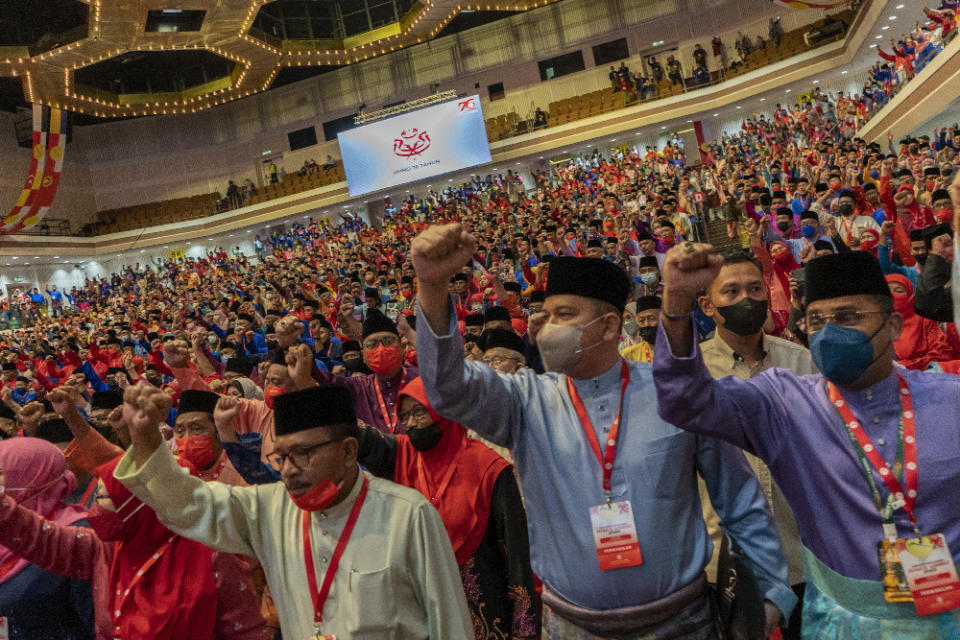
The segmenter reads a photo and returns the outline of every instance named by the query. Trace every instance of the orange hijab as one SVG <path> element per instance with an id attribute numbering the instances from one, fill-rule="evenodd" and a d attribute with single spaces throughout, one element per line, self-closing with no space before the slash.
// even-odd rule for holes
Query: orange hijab
<path id="1" fill-rule="evenodd" d="M 440 442 L 430 450 L 421 452 L 414 448 L 406 435 L 398 435 L 395 477 L 396 483 L 419 490 L 439 512 L 451 541 L 458 565 L 462 565 L 473 556 L 483 539 L 488 523 L 494 485 L 501 472 L 511 466 L 506 460 L 481 442 L 468 437 L 465 427 L 437 415 L 429 404 L 422 380 L 418 377 L 408 383 L 398 395 L 397 407 L 405 395 L 425 406 L 434 422 L 438 422 L 442 436 Z"/>

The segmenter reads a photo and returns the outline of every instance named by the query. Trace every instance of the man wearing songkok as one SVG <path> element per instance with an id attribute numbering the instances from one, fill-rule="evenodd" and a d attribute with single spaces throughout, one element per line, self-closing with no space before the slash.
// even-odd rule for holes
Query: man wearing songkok
<path id="1" fill-rule="evenodd" d="M 771 369 L 747 381 L 732 375 L 715 381 L 704 364 L 691 321 L 696 292 L 708 286 L 720 270 L 722 261 L 708 245 L 685 244 L 671 251 L 665 267 L 666 286 L 659 347 L 653 364 L 661 417 L 686 430 L 727 440 L 763 459 L 793 510 L 804 547 L 805 591 L 802 628 L 804 638 L 893 638 L 911 640 L 960 637 L 960 587 L 953 567 L 960 549 L 960 472 L 956 464 L 960 451 L 956 430 L 960 420 L 960 378 L 947 374 L 923 373 L 894 367 L 894 344 L 903 324 L 877 260 L 863 251 L 819 257 L 807 264 L 806 321 L 811 353 L 820 375 L 800 376 L 786 369 Z"/>
<path id="2" fill-rule="evenodd" d="M 396 419 L 396 403 L 399 390 L 409 381 L 418 376 L 417 367 L 405 366 L 403 362 L 404 349 L 401 343 L 398 330 L 394 322 L 375 309 L 371 309 L 367 314 L 362 326 L 363 361 L 374 373 L 363 376 L 345 377 L 322 371 L 313 372 L 319 382 L 343 384 L 354 394 L 359 419 L 385 433 L 403 433 L 404 427 Z"/>
<path id="3" fill-rule="evenodd" d="M 420 285 L 417 341 L 423 379 L 430 404 L 441 415 L 472 427 L 483 437 L 512 451 L 525 495 L 534 571 L 543 582 L 544 638 L 667 637 L 697 640 L 717 637 L 703 573 L 712 551 L 702 518 L 696 480 L 698 471 L 704 478 L 728 531 L 744 550 L 764 596 L 770 631 L 782 612 L 788 616 L 796 600 L 787 583 L 786 565 L 762 491 L 741 453 L 715 439 L 690 437 L 651 413 L 655 398 L 649 365 L 624 361 L 618 354 L 622 315 L 631 284 L 622 270 L 603 259 L 554 258 L 546 286 L 544 314 L 531 320 L 531 329 L 549 373 L 538 376 L 529 368 L 507 376 L 475 362 L 465 362 L 455 314 L 445 289 L 450 276 L 473 254 L 476 241 L 458 224 L 431 227 L 413 240 L 412 254 Z M 611 534 L 620 537 L 617 545 L 607 542 Z"/>
<path id="4" fill-rule="evenodd" d="M 525 364 L 524 341 L 512 331 L 507 331 L 500 329 L 488 329 L 482 333 L 478 341 L 477 346 L 483 355 L 481 361 L 497 371 L 510 374 L 515 373 Z"/>
<path id="5" fill-rule="evenodd" d="M 474 637 L 453 550 L 440 516 L 419 492 L 365 474 L 357 465 L 358 429 L 352 392 L 341 385 L 310 388 L 277 396 L 274 405 L 276 450 L 268 457 L 278 459 L 283 482 L 244 488 L 204 482 L 183 472 L 163 443 L 158 428 L 169 400 L 160 390 L 144 389 L 136 402 L 141 409 L 129 425 L 134 444 L 118 465 L 114 476 L 151 507 L 170 530 L 221 551 L 258 557 L 277 605 L 283 637 L 300 639 L 375 638 L 462 640 Z"/>
<path id="6" fill-rule="evenodd" d="M 197 469 L 197 476 L 203 480 L 218 480 L 230 485 L 241 486 L 247 484 L 234 468 L 220 442 L 214 421 L 214 411 L 220 396 L 214 392 L 197 390 L 185 390 L 179 395 L 177 416 L 174 426 L 178 456 L 187 460 Z"/>

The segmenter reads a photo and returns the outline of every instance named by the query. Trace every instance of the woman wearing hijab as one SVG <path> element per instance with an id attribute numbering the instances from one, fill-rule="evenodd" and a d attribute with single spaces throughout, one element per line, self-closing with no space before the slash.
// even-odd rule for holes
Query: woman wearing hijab
<path id="1" fill-rule="evenodd" d="M 436 414 L 429 405 L 421 378 L 415 378 L 402 389 L 398 397 L 398 417 L 407 429 L 406 435 L 384 434 L 370 427 L 363 428 L 360 440 L 359 460 L 370 472 L 421 492 L 439 512 L 449 535 L 460 570 L 477 640 L 512 639 L 540 637 L 540 605 L 529 560 L 529 546 L 524 509 L 512 467 L 505 459 L 478 441 L 468 437 L 465 428 Z"/>
<path id="2" fill-rule="evenodd" d="M 97 468 L 99 480 L 96 502 L 87 519 L 93 531 L 48 521 L 9 499 L 0 502 L 0 544 L 9 545 L 12 552 L 54 573 L 92 582 L 97 640 L 264 640 L 269 637 L 259 610 L 259 602 L 246 566 L 236 555 L 218 553 L 198 543 L 173 534 L 160 523 L 155 514 L 112 477 L 119 457 Z"/>
<path id="3" fill-rule="evenodd" d="M 89 577 L 59 575 L 22 557 L 9 546 L 0 546 L 0 614 L 5 620 L 0 626 L 0 637 L 16 640 L 85 640 L 94 638 L 94 605 Z M 67 470 L 64 456 L 56 446 L 38 438 L 14 438 L 0 442 L 0 513 L 10 505 L 18 504 L 21 511 L 40 522 L 46 522 L 85 533 L 87 513 L 81 506 L 64 504 L 63 500 L 75 490 L 76 482 L 73 473 Z M 0 518 L 0 545 L 6 545 L 11 533 Z"/>
<path id="4" fill-rule="evenodd" d="M 264 399 L 262 389 L 255 384 L 250 378 L 245 377 L 241 377 L 235 379 L 228 384 L 226 391 L 226 395 L 250 399 L 260 400 Z"/>
<path id="5" fill-rule="evenodd" d="M 951 360 L 952 352 L 945 334 L 937 322 L 920 316 L 914 311 L 914 291 L 912 283 L 907 277 L 900 274 L 890 274 L 885 277 L 894 299 L 894 309 L 903 316 L 904 322 L 903 329 L 894 344 L 894 349 L 899 363 L 909 369 L 924 370 L 933 362 L 945 362 Z"/>

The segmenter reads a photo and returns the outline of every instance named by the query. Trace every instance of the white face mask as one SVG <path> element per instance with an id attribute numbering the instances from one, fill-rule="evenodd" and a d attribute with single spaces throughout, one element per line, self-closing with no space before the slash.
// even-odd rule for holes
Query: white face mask
<path id="1" fill-rule="evenodd" d="M 565 373 L 578 362 L 583 352 L 599 345 L 603 341 L 581 348 L 581 340 L 585 328 L 602 319 L 602 315 L 584 325 L 561 325 L 549 323 L 542 328 L 536 339 L 539 352 L 543 361 L 544 367 L 549 372 Z"/>

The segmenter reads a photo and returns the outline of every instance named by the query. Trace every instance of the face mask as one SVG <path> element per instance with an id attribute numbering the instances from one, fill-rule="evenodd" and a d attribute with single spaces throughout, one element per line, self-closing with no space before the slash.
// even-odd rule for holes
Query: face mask
<path id="1" fill-rule="evenodd" d="M 892 294 L 894 301 L 894 309 L 898 312 L 903 313 L 913 309 L 913 297 L 903 294 Z"/>
<path id="2" fill-rule="evenodd" d="M 304 494 L 298 497 L 290 496 L 292 501 L 302 510 L 312 512 L 325 509 L 331 505 L 336 499 L 343 485 L 342 481 L 336 484 L 328 478 Z"/>
<path id="3" fill-rule="evenodd" d="M 208 336 L 208 343 L 212 346 L 216 346 L 218 342 L 218 339 L 216 335 L 212 335 Z"/>
<path id="4" fill-rule="evenodd" d="M 879 243 L 878 240 L 870 239 L 866 239 L 861 241 L 859 248 L 862 250 L 871 252 L 876 249 Z"/>
<path id="5" fill-rule="evenodd" d="M 213 434 L 203 436 L 187 436 L 177 439 L 178 455 L 191 463 L 199 470 L 205 469 L 211 465 L 216 458 L 216 453 L 213 446 L 214 438 Z"/>
<path id="6" fill-rule="evenodd" d="M 366 351 L 366 356 L 368 365 L 371 370 L 382 375 L 388 374 L 396 370 L 401 364 L 400 345 L 395 345 L 389 346 L 381 345 L 375 349 Z"/>
<path id="7" fill-rule="evenodd" d="M 265 402 L 269 409 L 273 409 L 274 401 L 275 397 L 286 393 L 286 388 L 276 385 L 266 385 L 263 392 Z"/>
<path id="8" fill-rule="evenodd" d="M 737 335 L 744 336 L 754 335 L 760 331 L 767 317 L 768 300 L 757 300 L 747 297 L 734 304 L 715 308 L 724 321 L 723 327 Z"/>
<path id="9" fill-rule="evenodd" d="M 627 335 L 632 336 L 637 336 L 638 326 L 636 320 L 625 320 L 623 323 L 623 330 Z"/>
<path id="10" fill-rule="evenodd" d="M 848 216 L 852 214 L 854 210 L 853 211 L 853 206 L 848 204 L 844 204 L 839 207 L 839 211 L 840 215 L 844 216 Z"/>
<path id="11" fill-rule="evenodd" d="M 87 521 L 98 537 L 104 541 L 116 541 L 130 537 L 125 529 L 127 523 L 145 504 L 141 503 L 126 516 L 121 516 L 120 513 L 135 496 L 131 496 L 116 512 L 104 508 L 100 505 L 95 503 L 88 513 Z"/>
<path id="12" fill-rule="evenodd" d="M 954 213 L 952 208 L 942 208 L 934 211 L 934 215 L 939 222 L 944 223 L 949 223 L 952 218 Z"/>
<path id="13" fill-rule="evenodd" d="M 923 254 L 915 255 L 914 258 L 915 258 L 917 262 L 921 267 L 924 266 L 926 261 L 927 261 L 928 256 L 929 255 L 925 253 Z"/>
<path id="14" fill-rule="evenodd" d="M 416 349 L 412 349 L 408 348 L 404 353 L 404 359 L 408 365 L 416 366 L 418 362 L 417 352 Z"/>
<path id="15" fill-rule="evenodd" d="M 401 295 L 406 299 L 410 299 L 413 295 L 413 291 L 411 290 L 405 290 L 401 292 Z"/>
<path id="16" fill-rule="evenodd" d="M 91 528 L 100 540 L 105 541 L 115 541 L 121 539 L 124 521 L 118 513 L 106 509 L 98 504 L 94 504 L 89 511 L 86 519 Z"/>
<path id="17" fill-rule="evenodd" d="M 549 323 L 542 328 L 537 337 L 536 341 L 544 366 L 547 371 L 563 373 L 576 364 L 583 352 L 600 344 L 600 342 L 581 348 L 580 343 L 585 328 L 602 319 L 597 318 L 584 325 L 561 325 Z"/>
<path id="18" fill-rule="evenodd" d="M 931 192 L 934 191 L 935 187 L 935 182 L 931 181 L 927 181 L 925 184 L 926 190 L 927 192 Z"/>
<path id="19" fill-rule="evenodd" d="M 658 281 L 658 277 L 657 273 L 646 272 L 640 275 L 640 279 L 643 284 L 648 285 L 654 285 Z"/>
<path id="20" fill-rule="evenodd" d="M 482 306 L 478 305 L 471 307 L 471 312 L 476 314 L 481 313 L 482 313 Z"/>
<path id="21" fill-rule="evenodd" d="M 817 233 L 817 229 L 812 225 L 808 225 L 806 224 L 801 227 L 801 233 L 804 238 L 810 238 L 814 237 Z"/>
<path id="22" fill-rule="evenodd" d="M 416 450 L 421 452 L 430 450 L 439 444 L 442 434 L 439 428 L 439 423 L 434 423 L 426 427 L 412 429 L 407 431 L 408 436 L 411 444 Z"/>
<path id="23" fill-rule="evenodd" d="M 830 381 L 839 385 L 848 385 L 861 378 L 875 359 L 872 338 L 886 326 L 886 322 L 873 334 L 869 336 L 856 329 L 838 326 L 827 322 L 824 327 L 810 336 L 809 343 L 812 358 L 819 371 Z"/>
<path id="24" fill-rule="evenodd" d="M 344 359 L 343 362 L 345 368 L 352 373 L 358 372 L 362 369 L 363 365 L 362 358 L 353 358 L 351 359 Z"/>
<path id="25" fill-rule="evenodd" d="M 788 233 L 792 229 L 793 225 L 791 222 L 787 221 L 778 222 L 776 226 L 782 233 Z"/>
<path id="26" fill-rule="evenodd" d="M 655 345 L 658 329 L 656 325 L 651 326 L 646 326 L 638 328 L 637 335 L 645 342 L 651 345 Z"/>

